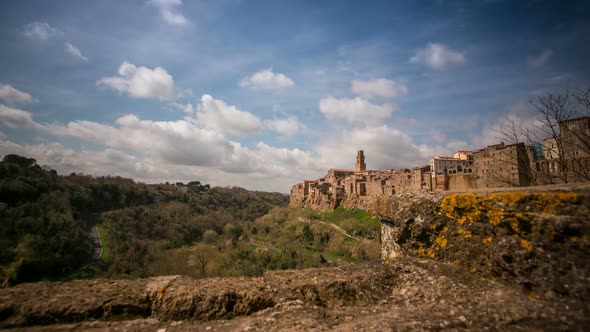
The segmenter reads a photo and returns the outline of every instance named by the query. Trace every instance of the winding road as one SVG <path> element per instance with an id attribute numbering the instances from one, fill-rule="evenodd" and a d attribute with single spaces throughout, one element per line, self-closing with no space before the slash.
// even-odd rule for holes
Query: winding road
<path id="1" fill-rule="evenodd" d="M 100 259 L 103 254 L 103 247 L 102 243 L 98 229 L 96 225 L 95 224 L 92 228 L 91 233 L 93 250 L 92 259 L 93 262 L 97 262 Z"/>

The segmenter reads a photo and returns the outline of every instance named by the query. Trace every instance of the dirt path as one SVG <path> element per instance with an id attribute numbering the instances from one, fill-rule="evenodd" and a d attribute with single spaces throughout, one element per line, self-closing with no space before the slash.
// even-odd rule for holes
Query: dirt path
<path id="1" fill-rule="evenodd" d="M 332 223 L 317 220 L 313 220 L 313 221 L 309 218 L 305 219 L 301 217 L 298 217 L 298 221 L 304 223 L 310 224 L 315 223 L 317 223 L 330 226 L 331 227 L 338 232 L 344 235 L 345 236 L 355 240 L 358 241 L 366 243 L 372 243 L 371 241 L 363 238 L 359 238 L 352 235 L 337 225 Z"/>

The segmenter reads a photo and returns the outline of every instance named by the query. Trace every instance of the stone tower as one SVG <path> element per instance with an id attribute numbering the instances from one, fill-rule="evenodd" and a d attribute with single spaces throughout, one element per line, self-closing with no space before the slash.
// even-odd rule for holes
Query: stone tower
<path id="1" fill-rule="evenodd" d="M 366 170 L 366 167 L 364 154 L 363 150 L 358 150 L 357 153 L 356 161 L 355 172 L 361 172 Z"/>

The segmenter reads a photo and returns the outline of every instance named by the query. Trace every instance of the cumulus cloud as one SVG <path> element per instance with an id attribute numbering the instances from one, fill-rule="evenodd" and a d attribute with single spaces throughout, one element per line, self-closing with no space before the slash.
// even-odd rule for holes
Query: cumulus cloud
<path id="1" fill-rule="evenodd" d="M 548 49 L 544 49 L 540 54 L 533 56 L 529 56 L 527 60 L 527 64 L 529 68 L 538 68 L 542 67 L 548 63 L 553 55 L 553 51 Z"/>
<path id="2" fill-rule="evenodd" d="M 176 95 L 176 91 L 173 78 L 166 70 L 161 67 L 157 67 L 152 69 L 142 66 L 138 67 L 125 61 L 118 69 L 119 76 L 105 77 L 96 82 L 97 86 L 106 87 L 127 95 L 134 98 L 145 98 L 165 100 L 173 99 Z"/>
<path id="3" fill-rule="evenodd" d="M 188 22 L 184 15 L 180 12 L 179 8 L 182 4 L 182 0 L 151 0 L 147 3 L 158 8 L 159 12 L 161 16 L 168 24 L 175 25 L 184 25 Z"/>
<path id="4" fill-rule="evenodd" d="M 35 101 L 29 93 L 21 91 L 7 84 L 0 84 L 0 99 L 8 103 L 13 104 L 21 103 L 22 104 L 29 104 Z"/>
<path id="5" fill-rule="evenodd" d="M 356 80 L 352 80 L 351 85 L 352 91 L 359 96 L 365 98 L 379 97 L 392 98 L 397 98 L 406 95 L 408 92 L 408 88 L 404 84 L 397 82 L 393 80 L 385 79 L 376 79 L 372 80 L 364 81 Z"/>
<path id="6" fill-rule="evenodd" d="M 54 142 L 32 145 L 21 145 L 9 142 L 0 141 L 0 154 L 17 153 L 34 157 L 42 164 L 48 164 L 64 173 L 81 172 L 97 175 L 116 174 L 150 182 L 167 181 L 173 179 L 184 181 L 194 180 L 197 174 L 199 180 L 212 182 L 217 185 L 238 185 L 261 190 L 275 190 L 287 192 L 289 187 L 303 178 L 320 176 L 324 169 L 315 160 L 311 153 L 296 149 L 276 148 L 260 141 L 254 150 L 227 139 L 216 131 L 198 127 L 188 120 L 168 121 L 157 121 L 143 120 L 133 115 L 127 115 L 120 118 L 113 124 L 103 124 L 90 121 L 73 121 L 66 124 L 52 123 L 36 123 L 29 112 L 6 112 L 5 108 L 0 108 L 0 123 L 14 127 L 32 127 L 41 133 L 64 137 L 72 137 L 97 144 L 107 148 L 97 151 L 75 151 Z"/>
<path id="7" fill-rule="evenodd" d="M 28 37 L 32 39 L 46 40 L 58 34 L 58 30 L 52 27 L 48 23 L 42 22 L 33 22 L 26 25 L 23 33 Z"/>
<path id="8" fill-rule="evenodd" d="M 463 64 L 466 61 L 463 52 L 456 51 L 443 44 L 435 43 L 429 43 L 426 47 L 418 51 L 410 60 L 411 63 L 416 64 L 424 64 L 434 69 L 438 70 L 447 68 L 453 65 Z"/>
<path id="9" fill-rule="evenodd" d="M 322 160 L 331 163 L 330 167 L 353 168 L 354 164 L 354 158 L 358 149 L 363 149 L 367 158 L 368 168 L 386 170 L 384 169 L 403 167 L 412 167 L 427 164 L 431 157 L 423 153 L 419 146 L 414 143 L 409 135 L 397 129 L 383 125 L 369 128 L 357 128 L 343 132 L 328 138 L 317 145 L 315 150 Z"/>
<path id="10" fill-rule="evenodd" d="M 291 136 L 296 134 L 308 128 L 295 117 L 289 116 L 289 117 L 278 119 L 268 120 L 264 121 L 265 127 L 278 133 L 282 136 Z"/>
<path id="11" fill-rule="evenodd" d="M 530 144 L 534 142 L 541 142 L 548 137 L 547 129 L 542 121 L 531 110 L 530 105 L 526 102 L 521 100 L 507 106 L 506 110 L 495 119 L 486 123 L 480 131 L 472 136 L 472 140 L 476 146 L 484 146 L 493 144 L 497 144 L 501 142 L 512 143 L 516 140 Z"/>
<path id="12" fill-rule="evenodd" d="M 65 51 L 72 55 L 81 59 L 85 61 L 88 61 L 88 58 L 82 54 L 79 48 L 72 44 L 68 42 L 66 42 L 65 45 Z"/>
<path id="13" fill-rule="evenodd" d="M 142 181 L 155 182 L 175 180 L 188 181 L 196 179 L 218 185 L 238 185 L 253 189 L 287 192 L 292 185 L 304 179 L 321 177 L 331 167 L 353 168 L 356 149 L 365 149 L 369 168 L 378 169 L 409 167 L 426 164 L 433 155 L 452 153 L 454 149 L 463 147 L 463 142 L 451 142 L 445 145 L 436 146 L 416 145 L 409 135 L 400 130 L 383 125 L 334 131 L 320 139 L 310 151 L 277 147 L 261 142 L 250 148 L 228 139 L 218 131 L 208 128 L 200 128 L 196 120 L 158 121 L 145 120 L 133 115 L 124 115 L 111 124 L 88 121 L 72 121 L 66 124 L 54 123 L 36 123 L 29 112 L 1 106 L 0 111 L 0 124 L 15 128 L 29 128 L 58 137 L 71 137 L 97 144 L 97 151 L 72 150 L 56 142 L 46 141 L 40 144 L 22 145 L 0 139 L 0 154 L 16 153 L 33 157 L 41 164 L 46 164 L 56 169 L 62 174 L 81 172 L 97 175 L 116 174 Z M 202 99 L 200 107 L 209 102 L 217 103 L 216 108 L 233 108 L 205 94 Z M 236 116 L 245 116 L 234 109 L 225 115 Z"/>
<path id="14" fill-rule="evenodd" d="M 32 128 L 37 129 L 41 128 L 34 120 L 33 122 L 32 115 L 28 112 L 15 108 L 10 107 L 0 104 L 0 123 L 11 128 Z"/>
<path id="15" fill-rule="evenodd" d="M 294 86 L 294 81 L 285 75 L 281 73 L 275 73 L 270 69 L 265 69 L 251 75 L 251 76 L 245 78 L 240 81 L 239 84 L 242 87 L 246 87 L 263 89 L 270 90 L 277 90 Z"/>
<path id="16" fill-rule="evenodd" d="M 377 105 L 379 104 L 374 104 L 365 99 L 357 97 L 350 99 L 345 98 L 341 99 L 330 97 L 320 99 L 319 106 L 320 111 L 329 119 L 336 119 L 340 118 L 354 125 L 379 125 L 383 123 L 386 118 L 388 118 L 395 109 L 393 105 L 389 104 Z"/>
<path id="17" fill-rule="evenodd" d="M 262 126 L 259 120 L 252 114 L 248 112 L 239 110 L 236 106 L 228 105 L 222 100 L 215 99 L 209 95 L 202 95 L 201 102 L 198 106 L 198 110 L 196 116 L 197 123 L 206 128 L 208 128 L 229 136 L 237 136 L 257 132 L 261 130 Z"/>

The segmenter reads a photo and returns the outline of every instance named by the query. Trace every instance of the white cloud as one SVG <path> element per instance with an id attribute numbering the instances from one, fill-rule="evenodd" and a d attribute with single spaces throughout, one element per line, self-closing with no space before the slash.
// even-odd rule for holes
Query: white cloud
<path id="1" fill-rule="evenodd" d="M 547 64 L 550 60 L 553 55 L 553 51 L 548 49 L 545 49 L 539 54 L 535 56 L 531 56 L 527 58 L 527 63 L 530 68 L 538 68 L 543 66 Z"/>
<path id="2" fill-rule="evenodd" d="M 174 108 L 182 111 L 188 114 L 192 114 L 194 112 L 194 108 L 192 104 L 190 103 L 184 104 L 173 102 L 168 105 Z"/>
<path id="3" fill-rule="evenodd" d="M 311 153 L 295 149 L 276 148 L 262 142 L 257 143 L 256 149 L 250 149 L 227 139 L 216 131 L 196 127 L 192 122 L 186 120 L 170 121 L 156 121 L 142 120 L 132 115 L 127 115 L 120 118 L 113 124 L 104 124 L 88 121 L 73 121 L 64 125 L 56 123 L 36 123 L 29 112 L 5 112 L 0 109 L 0 123 L 14 127 L 31 127 L 42 133 L 65 137 L 74 137 L 106 147 L 103 151 L 75 151 L 55 142 L 51 142 L 35 145 L 20 145 L 9 142 L 0 141 L 0 154 L 17 153 L 34 157 L 41 164 L 48 164 L 64 174 L 71 172 L 82 172 L 97 175 L 116 174 L 150 182 L 165 181 L 173 179 L 185 181 L 191 180 L 198 176 L 199 180 L 212 182 L 216 185 L 237 185 L 260 190 L 275 190 L 287 192 L 289 187 L 303 178 L 307 178 L 311 171 L 314 176 L 319 176 L 324 169 L 319 167 Z"/>
<path id="4" fill-rule="evenodd" d="M 82 54 L 79 48 L 72 44 L 68 42 L 66 42 L 65 45 L 65 51 L 72 55 L 81 59 L 85 61 L 88 61 L 88 58 Z"/>
<path id="5" fill-rule="evenodd" d="M 541 142 L 548 137 L 548 133 L 546 132 L 546 128 L 531 110 L 531 106 L 526 102 L 521 100 L 509 105 L 504 113 L 499 115 L 496 119 L 485 124 L 481 131 L 472 136 L 472 140 L 476 146 L 481 147 L 502 142 L 510 144 L 516 140 L 530 144 L 534 142 Z"/>
<path id="6" fill-rule="evenodd" d="M 264 121 L 265 127 L 278 133 L 282 136 L 291 136 L 296 134 L 308 128 L 295 117 L 290 116 L 285 118 L 279 119 L 268 120 Z"/>
<path id="7" fill-rule="evenodd" d="M 225 135 L 232 136 L 237 136 L 257 132 L 261 130 L 262 126 L 259 120 L 251 113 L 239 110 L 236 106 L 228 105 L 222 100 L 215 99 L 209 95 L 202 95 L 201 102 L 198 106 L 198 110 L 196 116 L 196 122 L 204 127 L 220 132 Z"/>
<path id="8" fill-rule="evenodd" d="M 0 84 L 0 99 L 8 103 L 14 104 L 18 103 L 29 104 L 34 102 L 33 97 L 28 93 L 19 90 L 7 84 Z"/>
<path id="9" fill-rule="evenodd" d="M 157 67 L 153 70 L 142 66 L 138 67 L 125 61 L 118 69 L 119 76 L 107 77 L 101 79 L 97 82 L 97 86 L 101 86 L 110 88 L 121 93 L 125 93 L 131 97 L 136 98 L 147 98 L 165 100 L 173 99 L 176 95 L 176 91 L 173 78 L 166 70 L 161 67 Z"/>
<path id="10" fill-rule="evenodd" d="M 436 70 L 447 68 L 453 65 L 461 64 L 466 61 L 463 53 L 458 51 L 453 50 L 443 44 L 435 43 L 429 43 L 426 47 L 418 51 L 410 60 L 411 63 L 418 64 L 424 64 Z"/>
<path id="11" fill-rule="evenodd" d="M 72 137 L 94 143 L 98 146 L 98 151 L 76 150 L 65 147 L 61 143 L 46 141 L 40 144 L 21 145 L 0 139 L 0 154 L 16 153 L 33 157 L 42 165 L 46 164 L 56 169 L 62 174 L 77 172 L 98 175 L 114 174 L 149 182 L 198 180 L 218 185 L 236 185 L 258 190 L 269 190 L 287 192 L 292 185 L 304 179 L 321 177 L 331 167 L 353 168 L 356 149 L 365 149 L 369 168 L 378 169 L 409 167 L 426 164 L 433 155 L 451 153 L 464 146 L 464 142 L 454 141 L 444 145 L 429 146 L 425 145 L 417 146 L 407 134 L 400 130 L 383 125 L 363 128 L 349 128 L 333 131 L 318 140 L 313 149 L 309 151 L 276 147 L 259 141 L 253 149 L 227 139 L 220 132 L 207 128 L 200 128 L 190 119 L 171 121 L 159 121 L 143 120 L 131 114 L 119 118 L 112 124 L 105 124 L 88 121 L 73 121 L 66 124 L 52 123 L 36 123 L 29 112 L 2 107 L 0 111 L 0 123 L 16 128 L 30 128 L 59 137 Z M 216 102 L 212 97 L 205 95 L 202 100 Z M 230 112 L 225 114 L 243 116 L 238 109 L 233 109 L 239 113 Z M 215 107 L 231 108 L 223 103 Z"/>
<path id="12" fill-rule="evenodd" d="M 7 126 L 11 128 L 19 128 L 19 127 L 40 129 L 40 126 L 32 119 L 32 115 L 28 112 L 18 109 L 10 107 L 0 104 L 0 123 Z"/>
<path id="13" fill-rule="evenodd" d="M 408 89 L 405 85 L 395 81 L 386 79 L 375 79 L 366 81 L 354 80 L 351 83 L 351 87 L 353 92 L 361 97 L 366 98 L 376 97 L 395 98 L 406 95 L 408 93 Z"/>
<path id="14" fill-rule="evenodd" d="M 184 15 L 179 11 L 178 7 L 182 6 L 182 0 L 149 0 L 148 3 L 158 8 L 159 12 L 162 17 L 168 24 L 175 25 L 184 25 L 188 22 Z"/>
<path id="15" fill-rule="evenodd" d="M 355 125 L 378 125 L 383 124 L 384 120 L 390 116 L 395 109 L 394 105 L 388 104 L 379 105 L 369 102 L 368 100 L 357 97 L 350 99 L 339 99 L 332 97 L 320 99 L 319 106 L 320 111 L 329 119 L 335 119 L 339 118 L 343 119 L 349 123 Z"/>
<path id="16" fill-rule="evenodd" d="M 47 23 L 43 22 L 33 22 L 26 25 L 24 29 L 24 35 L 32 39 L 46 40 L 56 35 L 57 35 L 58 31 Z"/>
<path id="17" fill-rule="evenodd" d="M 251 76 L 245 78 L 240 81 L 239 84 L 242 87 L 261 88 L 259 89 L 275 90 L 292 87 L 294 84 L 293 80 L 281 73 L 275 73 L 270 69 L 265 69 L 251 75 Z"/>
<path id="18" fill-rule="evenodd" d="M 344 130 L 340 133 L 335 133 L 317 145 L 315 150 L 322 160 L 331 167 L 345 168 L 352 169 L 354 166 L 354 162 L 357 150 L 364 150 L 367 160 L 367 166 L 371 169 L 378 169 L 383 170 L 391 168 L 419 166 L 428 163 L 430 156 L 424 154 L 420 148 L 414 144 L 410 136 L 400 130 L 383 125 L 369 128 L 357 128 L 350 130 Z"/>

